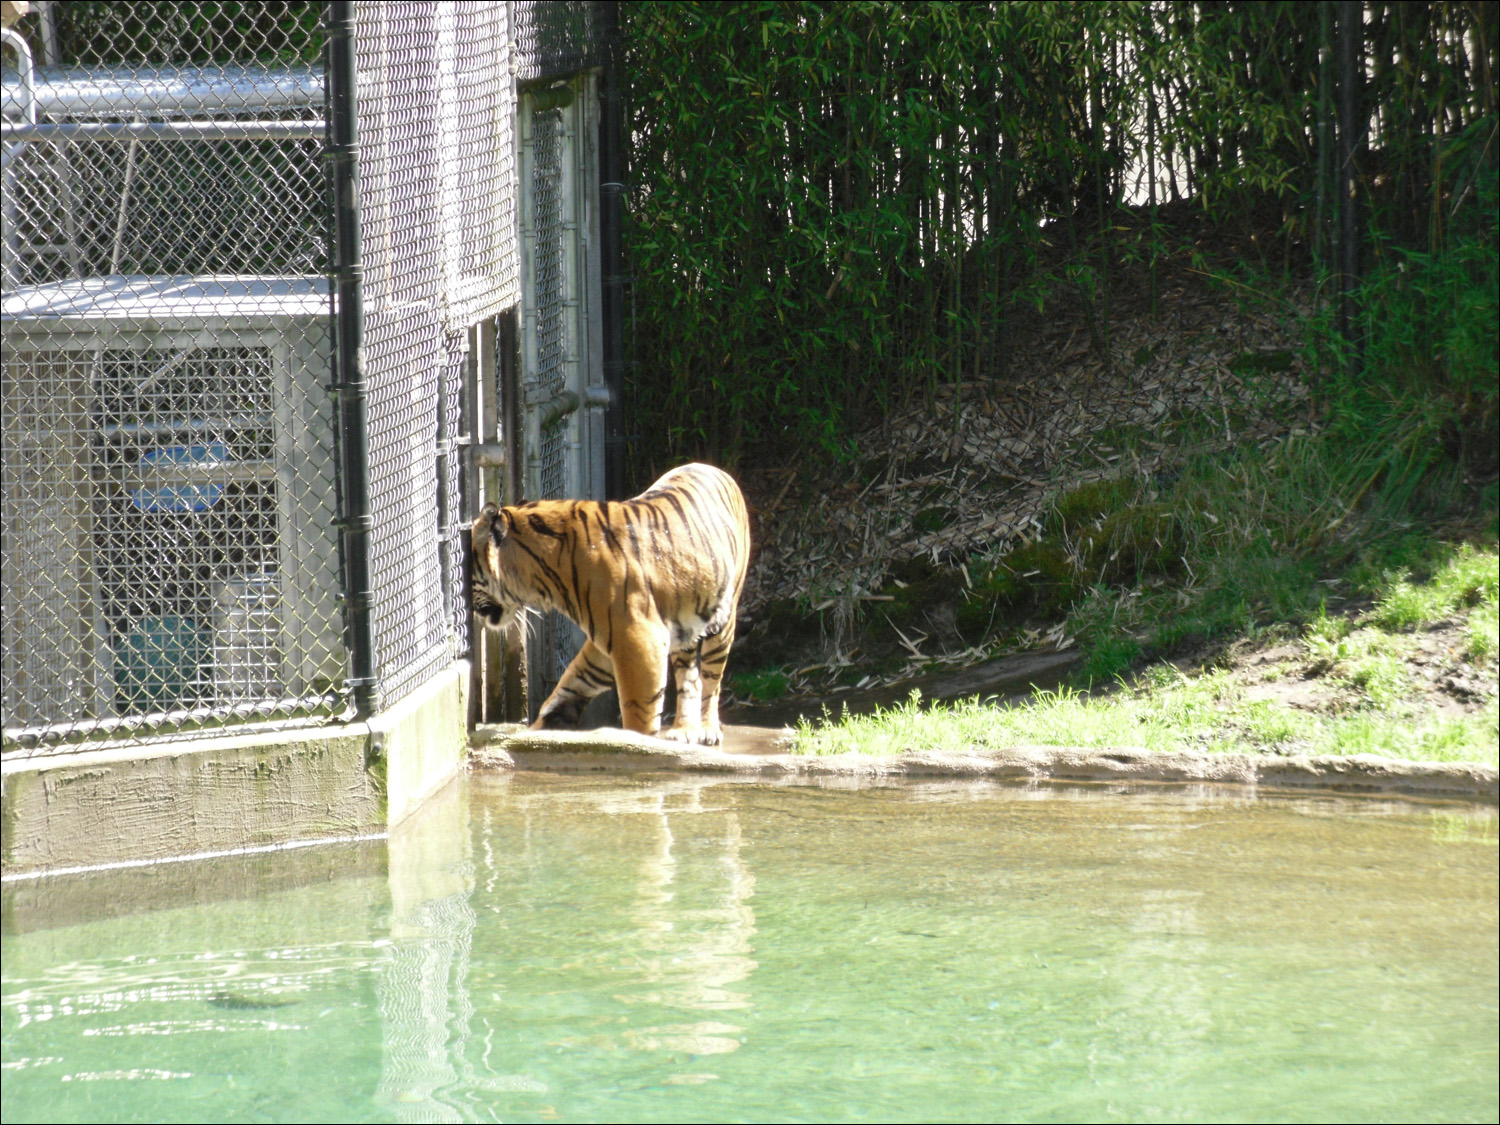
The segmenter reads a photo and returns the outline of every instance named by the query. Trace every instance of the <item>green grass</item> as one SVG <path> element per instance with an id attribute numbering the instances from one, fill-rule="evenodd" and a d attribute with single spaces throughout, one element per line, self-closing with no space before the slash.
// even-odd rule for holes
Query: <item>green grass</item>
<path id="1" fill-rule="evenodd" d="M 1136 684 L 1103 696 L 1067 689 L 1037 693 L 1028 703 L 996 707 L 977 702 L 923 706 L 915 695 L 906 705 L 820 727 L 804 722 L 797 735 L 801 752 L 890 754 L 915 749 L 967 750 L 1039 745 L 1346 755 L 1364 753 L 1419 760 L 1497 762 L 1500 726 L 1494 697 L 1481 711 L 1447 716 L 1426 702 L 1409 664 L 1422 645 L 1416 631 L 1442 626 L 1455 627 L 1466 647 L 1440 658 L 1459 671 L 1466 660 L 1480 680 L 1494 680 L 1500 600 L 1500 548 L 1411 542 L 1379 561 L 1403 560 L 1401 567 L 1372 568 L 1366 559 L 1351 569 L 1348 585 L 1363 590 L 1374 603 L 1363 614 L 1331 614 L 1321 598 L 1301 629 L 1300 652 L 1251 676 L 1220 668 L 1189 677 L 1162 663 L 1146 668 Z M 1113 681 L 1141 650 L 1122 621 L 1141 612 L 1141 598 L 1122 598 L 1100 587 L 1082 603 L 1073 620 L 1104 638 L 1086 653 L 1085 678 L 1096 683 Z M 1307 679 L 1321 705 L 1307 710 L 1256 696 L 1256 685 L 1280 682 L 1290 670 Z M 1181 595 L 1170 591 L 1155 596 L 1166 602 Z M 1268 635 L 1285 643 L 1285 629 Z"/>
<path id="2" fill-rule="evenodd" d="M 1341 714 L 1307 712 L 1247 697 L 1245 689 L 1222 672 L 1192 679 L 1179 677 L 1099 698 L 1064 688 L 1054 692 L 1037 692 L 1028 703 L 996 706 L 973 700 L 924 708 L 917 697 L 890 709 L 821 726 L 802 721 L 797 733 L 798 752 L 819 755 L 846 753 L 889 755 L 915 750 L 971 751 L 1049 745 L 1095 748 L 1143 748 L 1147 750 L 1351 755 L 1361 753 L 1424 761 L 1473 761 L 1496 766 L 1500 715 L 1493 700 L 1480 714 L 1448 717 L 1397 702 Z"/>
<path id="3" fill-rule="evenodd" d="M 1466 625 L 1467 655 L 1475 662 L 1495 659 L 1497 650 L 1497 642 L 1500 642 L 1500 614 L 1495 603 L 1491 602 L 1477 608 L 1470 616 Z"/>
<path id="4" fill-rule="evenodd" d="M 1368 272 L 1360 295 L 1362 358 L 1356 364 L 1326 305 L 1301 325 L 1304 369 L 1321 372 L 1317 433 L 1300 407 L 1282 421 L 1299 436 L 1218 449 L 1220 434 L 1201 420 L 1183 419 L 1172 439 L 1180 451 L 1151 477 L 1090 482 L 1055 497 L 1044 525 L 1084 566 L 1084 590 L 1060 607 L 1085 654 L 1079 684 L 1100 684 L 1132 665 L 1275 625 L 1303 626 L 1315 616 L 1326 592 L 1318 580 L 1347 575 L 1351 592 L 1379 599 L 1371 624 L 1394 631 L 1423 629 L 1473 608 L 1468 654 L 1478 660 L 1494 654 L 1495 554 L 1442 545 L 1432 528 L 1454 518 L 1496 536 L 1500 491 L 1492 482 L 1477 494 L 1464 478 L 1484 480 L 1496 465 L 1497 380 L 1495 326 L 1500 320 L 1500 252 L 1493 237 L 1497 200 L 1487 187 L 1472 214 L 1479 225 L 1459 231 L 1437 255 L 1389 252 Z M 1262 366 L 1293 367 L 1293 356 L 1245 355 L 1232 366 L 1249 384 L 1264 374 Z M 1110 432 L 1110 444 L 1133 448 L 1144 440 L 1159 451 L 1161 434 Z M 1383 673 L 1373 666 L 1359 673 L 1378 688 Z M 1271 278 L 1255 290 L 1274 293 Z"/>
<path id="5" fill-rule="evenodd" d="M 1480 605 L 1493 607 L 1500 596 L 1500 557 L 1465 544 L 1441 560 L 1426 582 L 1413 581 L 1408 570 L 1385 573 L 1378 604 L 1367 620 L 1388 629 L 1397 630 L 1413 629 L 1438 623 L 1463 611 Z"/>
<path id="6" fill-rule="evenodd" d="M 1381 432 L 1359 447 L 1320 434 L 1189 459 L 1168 491 L 1156 496 L 1143 484 L 1133 500 L 1094 487 L 1088 500 L 1140 504 L 1169 515 L 1180 564 L 1167 582 L 1143 568 L 1132 578 L 1107 574 L 1067 611 L 1067 630 L 1086 652 L 1079 686 L 1109 682 L 1116 674 L 1146 659 L 1174 656 L 1206 642 L 1248 634 L 1273 625 L 1301 626 L 1316 616 L 1329 591 L 1319 580 L 1367 562 L 1353 592 L 1386 592 L 1386 620 L 1399 628 L 1442 617 L 1460 602 L 1481 600 L 1485 581 L 1479 556 L 1463 556 L 1426 585 L 1409 579 L 1423 567 L 1401 566 L 1424 542 L 1430 556 L 1433 542 L 1411 533 L 1410 506 L 1417 505 L 1442 514 L 1461 502 L 1452 473 L 1427 473 L 1419 484 L 1394 479 L 1387 446 L 1414 439 L 1399 432 Z M 1067 495 L 1058 502 L 1071 511 L 1078 504 Z"/>

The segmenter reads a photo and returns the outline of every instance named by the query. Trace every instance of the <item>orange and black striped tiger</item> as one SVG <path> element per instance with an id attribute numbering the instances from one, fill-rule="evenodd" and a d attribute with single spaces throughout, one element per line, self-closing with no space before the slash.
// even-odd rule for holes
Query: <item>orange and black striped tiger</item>
<path id="1" fill-rule="evenodd" d="M 494 629 L 505 628 L 524 606 L 558 610 L 575 622 L 588 638 L 541 708 L 533 729 L 576 723 L 588 701 L 613 686 L 617 688 L 624 727 L 644 734 L 659 735 L 669 667 L 678 692 L 675 722 L 664 738 L 715 746 L 721 742 L 718 705 L 721 681 L 735 631 L 738 600 L 746 577 L 750 538 L 746 506 L 736 482 L 719 468 L 693 463 L 668 472 L 637 498 L 621 502 L 539 500 L 501 509 L 489 503 L 472 526 L 473 565 L 471 585 L 474 610 Z"/>

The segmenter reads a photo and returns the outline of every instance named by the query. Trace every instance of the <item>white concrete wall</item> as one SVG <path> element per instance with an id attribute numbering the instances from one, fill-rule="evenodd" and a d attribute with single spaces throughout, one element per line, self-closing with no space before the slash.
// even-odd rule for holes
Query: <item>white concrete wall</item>
<path id="1" fill-rule="evenodd" d="M 5 761 L 0 770 L 0 863 L 6 876 L 111 863 L 168 858 L 290 842 L 379 833 L 407 817 L 462 769 L 467 755 L 467 662 L 457 662 L 370 722 L 294 731 L 249 733 L 211 739 L 161 742 Z"/>

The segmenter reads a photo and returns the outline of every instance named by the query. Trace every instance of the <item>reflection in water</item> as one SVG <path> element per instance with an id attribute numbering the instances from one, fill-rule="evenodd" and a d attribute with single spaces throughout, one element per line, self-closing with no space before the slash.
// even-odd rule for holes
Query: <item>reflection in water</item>
<path id="1" fill-rule="evenodd" d="M 495 823 L 486 805 L 471 835 L 466 787 L 455 786 L 390 834 L 391 940 L 383 947 L 378 988 L 382 1033 L 382 1071 L 377 1103 L 397 1121 L 494 1120 L 497 1111 L 489 1094 L 546 1095 L 549 1084 L 504 1065 L 524 1031 L 506 1023 L 506 992 L 527 990 L 527 980 L 490 972 L 482 985 L 487 994 L 476 1004 L 471 969 L 479 918 L 471 901 L 477 881 L 488 896 L 519 896 L 528 910 L 557 910 L 540 880 L 559 863 L 555 850 L 531 851 L 530 817 L 521 817 L 519 836 Z M 740 1048 L 746 1028 L 720 1014 L 752 1007 L 742 984 L 757 967 L 752 957 L 754 876 L 745 862 L 739 813 L 705 803 L 701 784 L 685 783 L 636 791 L 590 793 L 602 824 L 624 825 L 628 841 L 580 841 L 583 867 L 624 860 L 632 874 L 622 881 L 620 909 L 588 905 L 588 938 L 607 937 L 621 969 L 614 999 L 647 1018 L 581 1036 L 566 1034 L 548 1038 L 554 1050 L 584 1049 L 688 1057 L 729 1054 Z M 529 949 L 529 935 L 506 927 L 509 954 L 530 965 L 538 954 L 566 975 L 578 948 Z M 690 1084 L 714 1078 L 702 1073 L 668 1076 L 673 1084 Z M 679 841 L 673 823 L 691 825 L 687 838 Z"/>
<path id="2" fill-rule="evenodd" d="M 400 1123 L 472 1120 L 454 1101 L 472 1077 L 462 1062 L 473 1011 L 468 985 L 475 914 L 470 900 L 473 885 L 470 859 L 467 788 L 456 782 L 390 832 L 391 940 L 384 945 L 378 988 L 382 1033 L 382 1072 L 376 1100 Z"/>
<path id="3" fill-rule="evenodd" d="M 684 801 L 670 802 L 675 795 L 660 791 L 644 795 L 640 814 L 655 831 L 655 845 L 643 854 L 631 917 L 639 948 L 637 959 L 643 990 L 619 997 L 690 1011 L 724 1011 L 750 1007 L 748 995 L 728 987 L 748 978 L 757 965 L 750 957 L 755 915 L 748 902 L 754 891 L 754 877 L 742 859 L 742 836 L 736 811 L 703 807 L 700 786 L 687 787 Z M 665 1048 L 705 1055 L 735 1050 L 740 1026 L 712 1022 L 641 1029 L 633 1033 L 646 1050 L 664 1049 L 659 1044 L 671 1040 Z M 695 818 L 693 841 L 700 848 L 683 857 L 697 876 L 678 887 L 679 861 L 674 849 L 672 817 Z"/>

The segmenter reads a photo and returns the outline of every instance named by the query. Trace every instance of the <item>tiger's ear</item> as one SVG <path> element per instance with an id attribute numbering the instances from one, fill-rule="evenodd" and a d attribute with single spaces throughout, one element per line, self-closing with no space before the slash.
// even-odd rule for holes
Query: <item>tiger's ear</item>
<path id="1" fill-rule="evenodd" d="M 510 522 L 511 518 L 507 512 L 502 509 L 497 509 L 495 505 L 491 503 L 485 506 L 484 512 L 491 517 L 489 522 L 490 538 L 492 544 L 498 545 L 505 539 L 510 530 Z"/>
<path id="2" fill-rule="evenodd" d="M 475 551 L 484 549 L 485 542 L 497 542 L 503 538 L 508 528 L 504 522 L 505 516 L 493 502 L 485 504 L 471 526 L 471 537 Z"/>

